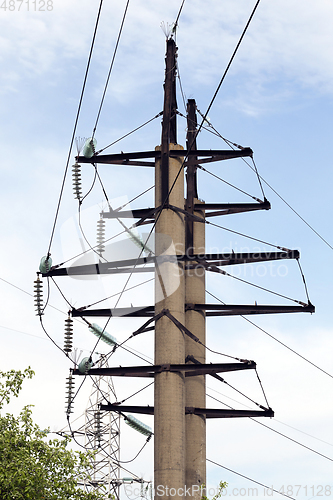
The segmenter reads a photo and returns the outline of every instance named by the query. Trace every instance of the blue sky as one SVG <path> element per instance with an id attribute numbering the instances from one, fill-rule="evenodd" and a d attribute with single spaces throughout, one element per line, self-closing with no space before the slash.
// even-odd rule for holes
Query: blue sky
<path id="1" fill-rule="evenodd" d="M 261 1 L 254 19 L 209 115 L 212 124 L 223 136 L 239 144 L 252 147 L 259 173 L 290 205 L 332 245 L 332 163 L 330 149 L 332 134 L 332 34 L 333 6 L 328 0 L 308 0 L 301 5 L 295 0 Z M 97 2 L 54 0 L 52 11 L 36 12 L 25 4 L 13 11 L 0 9 L 0 116 L 2 159 L 1 167 L 1 278 L 30 293 L 40 259 L 47 251 L 98 7 Z M 331 379 L 240 318 L 208 320 L 207 335 L 209 345 L 223 352 L 255 360 L 276 419 L 262 422 L 327 456 L 333 457 Z M 271 211 L 221 217 L 213 222 L 271 243 L 300 250 L 302 267 L 316 313 L 253 318 L 256 324 L 333 375 L 331 309 L 332 277 L 332 249 L 308 228 L 265 184 L 265 193 L 272 205 Z M 140 0 L 129 4 L 128 14 L 96 134 L 99 149 L 107 145 L 162 111 L 165 39 L 159 23 L 173 23 L 181 2 Z M 37 374 L 12 407 L 14 412 L 24 404 L 35 404 L 35 420 L 55 431 L 65 425 L 64 384 L 71 363 L 44 337 L 30 296 L 0 280 L 2 299 L 1 316 L 2 370 L 32 366 Z M 331 462 L 252 422 L 232 419 L 208 423 L 207 457 L 269 486 L 296 485 L 315 486 L 332 484 Z M 255 3 L 249 0 L 206 1 L 186 0 L 177 33 L 180 75 L 186 98 L 195 98 L 199 109 L 204 113 Z M 104 3 L 76 135 L 91 136 L 125 4 L 125 1 Z M 100 172 L 111 200 L 124 195 L 130 199 L 153 184 L 153 174 L 147 169 L 101 166 Z M 239 276 L 304 302 L 304 288 L 295 262 L 288 262 L 281 278 L 277 265 L 261 276 L 250 268 Z M 207 289 L 228 303 L 282 303 L 278 297 L 264 295 L 221 275 L 208 278 Z M 206 168 L 256 196 L 261 196 L 256 179 L 242 161 L 234 160 Z M 107 150 L 112 153 L 153 149 L 160 141 L 160 119 Z M 63 248 L 73 243 L 61 241 L 61 226 L 78 211 L 68 175 L 52 248 L 53 263 L 61 262 Z M 242 195 L 200 172 L 199 196 L 207 202 L 247 201 Z M 207 228 L 207 248 L 258 249 L 258 243 L 212 227 Z M 232 487 L 247 488 L 255 485 L 224 470 L 209 465 L 209 484 L 216 485 L 222 478 Z M 64 314 L 48 309 L 44 322 L 51 336 L 62 345 Z M 144 440 L 128 428 L 123 431 L 123 460 L 135 455 Z M 132 465 L 136 474 L 152 478 L 152 443 Z M 80 304 L 83 282 L 59 282 L 73 304 Z M 89 353 L 94 341 L 80 324 L 75 332 L 75 345 Z M 118 318 L 110 326 L 110 332 L 122 341 L 134 325 Z M 204 131 L 197 140 L 200 148 L 224 148 L 224 143 Z M 255 381 L 236 375 L 227 379 L 258 397 Z M 130 345 L 152 357 L 153 340 L 149 334 Z M 102 194 L 96 187 L 86 201 L 85 209 L 102 203 Z M 50 303 L 66 313 L 67 306 L 52 287 Z M 152 205 L 153 198 L 151 193 L 133 203 L 133 209 Z M 80 414 L 90 391 L 88 386 L 83 389 L 75 411 Z M 186 123 L 179 118 L 178 141 L 184 145 Z M 85 189 L 91 184 L 92 172 L 87 165 L 82 179 Z M 136 358 L 119 355 L 115 364 L 136 364 Z M 207 386 L 239 401 L 236 396 L 209 382 Z M 152 394 L 132 400 L 133 404 L 151 403 Z M 119 399 L 133 388 L 119 382 Z M 310 499 L 311 495 L 303 487 L 297 497 Z M 86 224 L 89 237 L 94 238 L 95 229 Z M 181 96 L 178 92 L 179 110 L 184 113 Z M 210 361 L 219 362 L 221 357 L 211 357 Z M 218 403 L 207 400 L 208 407 Z"/>

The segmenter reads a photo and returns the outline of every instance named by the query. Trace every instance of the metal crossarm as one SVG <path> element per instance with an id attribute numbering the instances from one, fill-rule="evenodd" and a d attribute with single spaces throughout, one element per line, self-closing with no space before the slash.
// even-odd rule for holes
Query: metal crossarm
<path id="1" fill-rule="evenodd" d="M 259 252 L 208 254 L 186 255 L 172 255 L 150 256 L 133 259 L 122 260 L 107 262 L 100 262 L 97 264 L 93 264 L 78 266 L 71 266 L 67 268 L 53 268 L 47 273 L 43 273 L 43 277 L 50 276 L 84 275 L 129 273 L 152 272 L 155 270 L 155 266 L 145 267 L 139 267 L 148 264 L 156 264 L 160 265 L 166 262 L 183 261 L 187 262 L 208 263 L 211 265 L 220 266 L 262 262 L 266 261 L 288 259 L 297 259 L 301 256 L 298 250 L 288 250 L 281 252 Z"/>
<path id="2" fill-rule="evenodd" d="M 274 411 L 270 408 L 261 411 L 259 410 L 245 410 L 223 409 L 195 408 L 197 407 L 185 407 L 185 414 L 203 415 L 207 418 L 224 418 L 247 417 L 270 417 L 270 418 L 274 417 Z M 124 413 L 128 412 L 133 413 L 150 415 L 154 415 L 154 407 L 148 406 L 126 406 L 114 404 L 107 404 L 105 405 L 101 404 L 100 409 L 106 411 Z"/>
<path id="3" fill-rule="evenodd" d="M 145 152 L 140 152 L 124 153 L 108 155 L 95 155 L 90 158 L 87 158 L 83 156 L 78 156 L 76 159 L 78 163 L 120 164 L 124 165 L 139 166 L 145 166 L 154 167 L 155 163 L 153 162 L 149 162 L 135 161 L 138 160 L 152 158 L 157 159 L 161 157 L 161 151 L 147 151 Z M 205 163 L 215 161 L 219 161 L 236 158 L 246 157 L 250 157 L 254 154 L 251 148 L 244 148 L 240 151 L 226 150 L 199 150 L 186 152 L 188 157 L 194 156 L 203 158 L 192 160 L 197 163 Z M 173 150 L 169 152 L 169 157 L 174 158 L 185 156 L 183 151 L 182 151 Z M 184 162 L 185 166 L 188 162 Z"/>
<path id="4" fill-rule="evenodd" d="M 153 377 L 156 373 L 167 372 L 181 372 L 185 374 L 185 376 L 193 376 L 205 374 L 213 375 L 213 374 L 226 372 L 252 369 L 256 369 L 256 363 L 253 361 L 245 361 L 247 362 L 233 363 L 207 364 L 172 364 L 148 366 L 118 367 L 92 368 L 88 370 L 89 375 L 94 376 L 116 376 L 139 377 Z M 73 371 L 73 375 L 85 375 L 78 368 Z"/>

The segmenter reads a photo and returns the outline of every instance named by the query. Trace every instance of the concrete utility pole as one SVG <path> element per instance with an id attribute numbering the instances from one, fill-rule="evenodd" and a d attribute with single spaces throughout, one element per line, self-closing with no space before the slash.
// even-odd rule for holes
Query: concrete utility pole
<path id="1" fill-rule="evenodd" d="M 184 149 L 176 143 L 176 121 L 175 78 L 176 46 L 174 40 L 170 39 L 167 43 L 166 66 L 166 74 L 164 90 L 164 110 L 162 128 L 162 145 L 155 150 L 161 150 L 161 158 L 155 161 L 155 207 L 161 207 L 155 230 L 155 252 L 157 256 L 167 253 L 183 255 L 185 248 L 185 228 L 184 215 L 168 207 L 170 205 L 184 210 L 184 175 L 182 167 L 182 157 L 170 158 L 169 151 Z M 154 482 L 155 494 L 160 498 L 170 498 L 170 487 L 177 491 L 185 486 L 185 374 L 181 372 L 163 372 L 155 374 L 154 419 Z M 156 266 L 156 292 L 155 315 L 166 309 L 181 323 L 185 325 L 185 283 L 182 266 L 178 271 L 178 266 L 168 262 Z M 168 317 L 162 316 L 155 324 L 155 364 L 183 364 L 185 359 L 185 342 L 184 335 Z"/>
<path id="2" fill-rule="evenodd" d="M 180 372 L 162 372 L 155 375 L 154 429 L 155 443 L 154 468 L 155 472 L 155 491 L 159 498 L 179 498 L 185 486 L 192 492 L 192 485 L 200 486 L 206 482 L 206 424 L 204 415 L 185 414 L 185 407 L 196 407 L 205 408 L 205 375 L 186 377 Z M 169 254 L 177 255 L 205 253 L 205 232 L 204 223 L 194 222 L 190 215 L 184 221 L 184 215 L 174 208 L 199 216 L 204 222 L 204 211 L 194 211 L 194 203 L 198 203 L 197 197 L 195 156 L 191 157 L 192 163 L 187 168 L 187 193 L 186 202 L 184 207 L 184 168 L 182 168 L 183 157 L 173 158 L 169 156 L 172 150 L 183 149 L 177 142 L 176 131 L 176 111 L 177 107 L 175 93 L 176 57 L 176 46 L 174 40 L 167 40 L 166 71 L 164 91 L 164 109 L 162 129 L 162 145 L 156 149 L 161 151 L 161 158 L 155 161 L 155 207 L 162 207 L 156 226 L 156 255 Z M 156 268 L 156 292 L 155 315 L 166 309 L 205 344 L 205 312 L 190 310 L 185 313 L 185 303 L 205 303 L 205 268 L 184 270 L 184 264 L 163 263 Z M 186 361 L 193 364 L 193 358 L 201 363 L 205 363 L 205 350 L 203 346 L 186 337 L 168 317 L 162 316 L 155 324 L 155 365 L 166 364 L 182 364 Z M 188 128 L 187 147 L 196 150 L 196 125 L 195 100 L 190 100 L 188 110 Z M 201 493 L 198 487 L 194 498 L 201 498 Z"/>

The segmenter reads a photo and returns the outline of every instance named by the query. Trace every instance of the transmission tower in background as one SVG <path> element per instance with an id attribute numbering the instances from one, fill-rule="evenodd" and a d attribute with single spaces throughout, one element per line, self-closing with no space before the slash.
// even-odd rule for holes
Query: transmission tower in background
<path id="1" fill-rule="evenodd" d="M 92 464 L 90 478 L 86 478 L 81 486 L 88 492 L 97 491 L 102 494 L 107 498 L 114 497 L 119 500 L 119 489 L 121 484 L 119 463 L 120 455 L 120 415 L 113 412 L 100 411 L 100 405 L 108 401 L 115 401 L 117 400 L 112 377 L 91 376 L 93 383 L 87 406 L 83 414 L 73 422 L 76 422 L 84 418 L 84 422 L 79 428 L 75 429 L 67 427 L 57 434 L 74 437 L 76 442 L 87 450 L 92 450 L 95 452 Z M 95 366 L 99 368 L 109 368 L 108 359 L 103 354 Z M 89 358 L 84 358 L 81 362 L 80 366 L 86 365 L 88 369 Z M 71 412 L 71 404 L 66 409 L 68 416 Z M 140 480 L 135 475 L 133 480 Z"/>
<path id="2" fill-rule="evenodd" d="M 113 400 L 117 401 L 112 377 L 94 376 L 93 378 L 93 384 L 87 407 L 85 411 L 85 423 L 79 430 L 84 436 L 85 445 L 86 449 L 94 449 L 96 453 L 94 457 L 93 466 L 93 471 L 90 479 L 84 482 L 84 487 L 86 491 L 98 491 L 106 496 L 113 495 L 119 499 L 119 479 L 120 471 L 119 467 L 120 449 L 120 416 L 113 412 L 105 412 L 100 411 L 99 407 L 102 402 Z M 96 366 L 108 368 L 109 366 L 107 360 L 103 356 Z"/>

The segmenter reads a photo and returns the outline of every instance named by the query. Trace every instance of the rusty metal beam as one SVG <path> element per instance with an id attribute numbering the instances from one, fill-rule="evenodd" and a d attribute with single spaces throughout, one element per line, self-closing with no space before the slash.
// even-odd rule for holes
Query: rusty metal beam
<path id="1" fill-rule="evenodd" d="M 260 417 L 274 417 L 274 411 L 269 408 L 265 410 L 245 410 L 223 409 L 211 409 L 205 408 L 185 407 L 185 414 L 205 415 L 208 418 L 220 418 L 253 417 L 253 418 Z M 154 415 L 154 407 L 148 406 L 126 406 L 114 404 L 107 404 L 99 406 L 102 411 L 110 411 L 122 413 L 133 413 L 150 415 Z"/>
<path id="2" fill-rule="evenodd" d="M 231 363 L 209 364 L 168 364 L 162 365 L 142 366 L 120 367 L 92 368 L 88 370 L 90 376 L 115 376 L 138 377 L 153 377 L 155 373 L 167 372 L 183 372 L 187 376 L 195 376 L 201 374 L 213 374 L 252 369 L 256 369 L 256 363 L 253 361 L 245 361 L 247 362 Z M 74 375 L 85 375 L 80 370 L 76 369 L 72 371 Z"/>
<path id="3" fill-rule="evenodd" d="M 157 151 L 153 151 L 137 152 L 106 155 L 95 155 L 89 158 L 82 156 L 75 157 L 78 163 L 91 163 L 108 164 L 117 164 L 118 160 L 122 164 L 125 162 L 132 160 L 136 160 L 150 158 L 161 158 L 161 151 Z M 245 148 L 239 151 L 227 150 L 203 150 L 189 151 L 186 156 L 190 157 L 193 156 L 202 157 L 202 160 L 198 159 L 198 162 L 215 161 L 219 161 L 236 158 L 249 157 L 253 155 L 253 152 L 251 148 Z M 184 156 L 184 152 L 179 150 L 172 150 L 169 154 L 170 157 L 175 157 Z M 186 165 L 185 161 L 184 165 Z"/>

